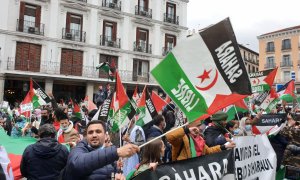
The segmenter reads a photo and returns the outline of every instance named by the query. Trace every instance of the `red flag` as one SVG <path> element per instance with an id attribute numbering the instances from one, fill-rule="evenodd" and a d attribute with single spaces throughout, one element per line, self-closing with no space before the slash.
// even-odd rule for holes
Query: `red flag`
<path id="1" fill-rule="evenodd" d="M 29 91 L 24 99 L 20 105 L 20 108 L 21 114 L 28 118 L 30 117 L 31 113 L 31 112 L 33 109 L 32 99 L 34 95 L 33 84 L 31 78 L 30 80 L 30 87 Z"/>
<path id="2" fill-rule="evenodd" d="M 90 101 L 87 95 L 84 100 L 84 101 L 86 104 L 88 111 L 91 111 L 98 108 L 97 107 L 91 100 Z"/>
<path id="3" fill-rule="evenodd" d="M 271 88 L 272 86 L 277 72 L 278 67 L 276 67 L 273 71 L 268 74 L 268 75 L 264 80 Z"/>
<path id="4" fill-rule="evenodd" d="M 165 99 L 165 101 L 168 105 L 171 101 L 171 100 L 169 96 L 167 95 Z"/>
<path id="5" fill-rule="evenodd" d="M 237 107 L 239 107 L 244 109 L 248 109 L 248 108 L 244 100 L 242 98 L 241 100 L 236 102 L 236 103 L 233 104 Z"/>
<path id="6" fill-rule="evenodd" d="M 167 102 L 166 102 L 158 95 L 153 91 L 152 92 L 151 98 L 157 112 L 162 111 L 163 107 L 167 105 Z"/>

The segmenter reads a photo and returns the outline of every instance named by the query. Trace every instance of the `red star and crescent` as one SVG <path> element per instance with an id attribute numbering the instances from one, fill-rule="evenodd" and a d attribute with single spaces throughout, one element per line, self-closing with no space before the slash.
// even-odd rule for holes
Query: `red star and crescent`
<path id="1" fill-rule="evenodd" d="M 218 77 L 218 72 L 216 68 L 216 73 L 214 78 L 213 79 L 211 83 L 204 87 L 202 87 L 196 86 L 197 89 L 201 91 L 205 91 L 210 89 L 211 88 L 216 84 Z M 206 79 L 210 79 L 210 74 L 212 70 L 213 69 L 208 70 L 208 72 L 205 68 L 204 71 L 200 76 L 196 77 L 200 79 L 201 79 L 201 85 Z"/>

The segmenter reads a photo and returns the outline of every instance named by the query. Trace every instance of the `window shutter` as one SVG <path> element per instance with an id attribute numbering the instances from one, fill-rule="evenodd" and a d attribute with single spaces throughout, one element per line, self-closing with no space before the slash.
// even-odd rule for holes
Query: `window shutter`
<path id="1" fill-rule="evenodd" d="M 173 4 L 174 8 L 174 19 L 176 23 L 176 4 Z"/>
<path id="2" fill-rule="evenodd" d="M 41 14 L 41 6 L 37 6 L 36 8 L 36 12 L 35 17 L 36 17 L 35 24 L 36 27 L 40 28 L 40 24 Z"/>
<path id="3" fill-rule="evenodd" d="M 21 31 L 23 31 L 24 21 L 25 6 L 25 2 L 20 2 L 20 6 L 19 21 L 19 31 L 23 32 Z"/>
<path id="4" fill-rule="evenodd" d="M 132 76 L 133 80 L 133 81 L 137 81 L 137 67 L 138 69 L 137 65 L 138 61 L 139 60 L 133 59 L 133 74 L 132 72 L 133 78 Z"/>
<path id="5" fill-rule="evenodd" d="M 70 25 L 71 21 L 70 23 L 71 15 L 68 11 L 67 13 L 66 18 L 66 32 L 70 32 Z"/>
<path id="6" fill-rule="evenodd" d="M 116 38 L 117 30 L 117 23 L 115 22 L 113 22 L 113 38 L 112 36 L 113 41 L 116 41 L 117 37 Z"/>

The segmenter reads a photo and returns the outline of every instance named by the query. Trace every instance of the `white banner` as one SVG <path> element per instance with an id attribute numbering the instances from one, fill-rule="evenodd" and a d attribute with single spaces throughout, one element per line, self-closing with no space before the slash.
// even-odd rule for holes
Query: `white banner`
<path id="1" fill-rule="evenodd" d="M 33 104 L 32 103 L 28 103 L 26 104 L 22 104 L 20 105 L 21 113 L 27 112 L 28 111 L 32 111 L 33 109 Z"/>
<path id="2" fill-rule="evenodd" d="M 2 146 L 0 146 L 0 167 L 1 165 L 0 172 L 0 177 L 4 178 L 5 179 L 6 177 L 6 180 L 13 180 L 14 178 L 12 169 L 9 158 L 8 157 L 7 153 L 4 147 Z"/>
<path id="3" fill-rule="evenodd" d="M 270 143 L 266 135 L 263 135 L 234 137 L 233 141 L 236 143 L 236 148 L 234 149 L 235 169 L 236 180 L 251 180 L 256 179 L 271 180 L 275 180 L 276 174 L 277 159 L 275 152 Z"/>

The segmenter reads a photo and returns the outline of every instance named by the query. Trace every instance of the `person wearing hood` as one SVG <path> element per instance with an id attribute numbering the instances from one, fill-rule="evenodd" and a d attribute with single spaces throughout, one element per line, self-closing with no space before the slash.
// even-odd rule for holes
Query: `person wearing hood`
<path id="1" fill-rule="evenodd" d="M 38 132 L 40 139 L 34 144 L 28 146 L 24 151 L 21 162 L 20 168 L 22 176 L 26 177 L 28 179 L 39 179 L 50 180 L 58 178 L 62 169 L 66 166 L 67 160 L 69 153 L 66 147 L 62 145 L 55 139 L 56 131 L 53 125 L 49 124 L 44 124 L 46 125 L 41 126 Z"/>
<path id="2" fill-rule="evenodd" d="M 212 122 L 207 125 L 209 126 L 205 129 L 204 134 L 205 140 L 208 147 L 212 147 L 218 145 L 223 145 L 228 142 L 227 141 L 224 135 L 227 133 L 228 133 L 225 128 L 228 115 L 224 112 L 222 111 L 218 111 L 218 112 L 212 115 L 211 120 Z"/>
<path id="3" fill-rule="evenodd" d="M 80 140 L 78 131 L 75 130 L 73 126 L 73 122 L 69 120 L 66 114 L 65 113 L 61 113 L 57 118 L 60 124 L 60 128 L 57 133 L 57 139 L 59 143 L 76 143 Z"/>

